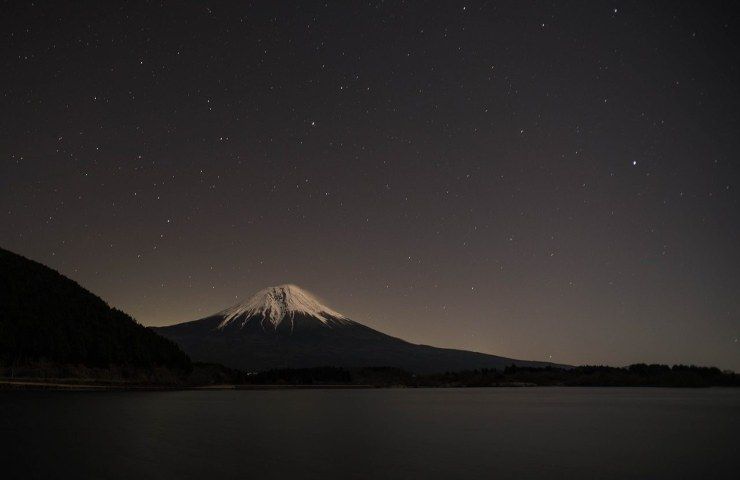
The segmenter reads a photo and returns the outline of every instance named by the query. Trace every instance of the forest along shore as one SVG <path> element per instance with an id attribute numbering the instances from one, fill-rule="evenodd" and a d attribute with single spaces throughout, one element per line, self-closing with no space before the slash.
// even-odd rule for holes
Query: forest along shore
<path id="1" fill-rule="evenodd" d="M 196 364 L 191 374 L 177 377 L 159 375 L 115 376 L 111 374 L 101 376 L 96 375 L 64 376 L 49 374 L 51 370 L 40 371 L 36 375 L 0 376 L 0 390 L 18 389 L 95 390 L 132 390 L 255 389 L 398 388 L 449 388 L 494 387 L 560 386 L 589 387 L 666 387 L 677 388 L 740 387 L 740 375 L 710 367 L 635 364 L 627 367 L 583 366 L 564 369 L 551 367 L 537 368 L 509 366 L 504 369 L 483 369 L 422 375 L 391 367 L 365 367 L 355 368 L 323 367 L 299 369 L 279 369 L 260 372 L 246 372 L 212 364 Z"/>

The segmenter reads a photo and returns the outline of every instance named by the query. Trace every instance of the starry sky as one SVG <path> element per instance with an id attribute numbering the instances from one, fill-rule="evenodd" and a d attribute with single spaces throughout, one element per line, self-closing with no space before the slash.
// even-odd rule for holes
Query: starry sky
<path id="1" fill-rule="evenodd" d="M 414 342 L 475 350 L 513 357 L 578 364 L 693 363 L 740 370 L 740 31 L 740 21 L 730 2 L 481 2 L 305 1 L 287 2 L 3 2 L 0 93 L 0 246 L 53 267 L 149 326 L 194 320 L 243 300 L 264 286 L 297 283 L 356 321 Z"/>

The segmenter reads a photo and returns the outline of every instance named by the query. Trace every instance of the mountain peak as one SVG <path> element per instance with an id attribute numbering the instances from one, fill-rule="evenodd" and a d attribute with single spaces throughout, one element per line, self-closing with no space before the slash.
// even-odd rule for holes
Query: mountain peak
<path id="1" fill-rule="evenodd" d="M 343 323 L 347 320 L 345 316 L 324 305 L 312 294 L 293 284 L 285 284 L 266 288 L 258 292 L 247 301 L 233 306 L 219 313 L 224 318 L 217 328 L 222 329 L 235 323 L 244 326 L 252 317 L 259 317 L 261 322 L 268 321 L 275 329 L 285 318 L 292 320 L 296 314 L 317 318 L 323 325 L 330 326 L 334 323 Z"/>

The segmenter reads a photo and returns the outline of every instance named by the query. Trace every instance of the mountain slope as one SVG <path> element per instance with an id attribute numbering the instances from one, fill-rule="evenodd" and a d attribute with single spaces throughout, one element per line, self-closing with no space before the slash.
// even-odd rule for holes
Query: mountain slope
<path id="1" fill-rule="evenodd" d="M 275 368 L 303 368 L 321 366 L 357 367 L 368 366 L 393 366 L 420 373 L 451 371 L 480 368 L 501 368 L 514 364 L 520 366 L 546 366 L 550 363 L 517 360 L 480 353 L 413 344 L 372 329 L 349 319 L 322 304 L 307 292 L 293 285 L 282 285 L 262 290 L 246 302 L 199 320 L 156 329 L 156 331 L 178 343 L 194 360 L 221 363 L 230 367 L 257 371 Z"/>
<path id="2" fill-rule="evenodd" d="M 126 366 L 135 369 L 150 369 L 159 366 L 183 372 L 191 368 L 189 359 L 173 342 L 158 335 L 153 331 L 137 323 L 129 315 L 110 307 L 101 299 L 68 278 L 43 265 L 0 248 L 0 364 L 27 365 L 41 362 L 101 368 Z"/>

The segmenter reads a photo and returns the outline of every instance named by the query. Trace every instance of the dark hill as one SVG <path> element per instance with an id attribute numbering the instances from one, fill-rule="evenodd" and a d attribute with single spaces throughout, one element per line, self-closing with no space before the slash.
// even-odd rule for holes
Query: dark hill
<path id="1" fill-rule="evenodd" d="M 190 360 L 174 343 L 139 324 L 122 311 L 110 307 L 101 299 L 68 278 L 43 265 L 0 248 L 0 365 L 13 366 L 24 366 L 37 364 L 72 365 L 103 369 L 115 367 L 135 372 L 163 368 L 178 372 L 191 370 Z"/>

